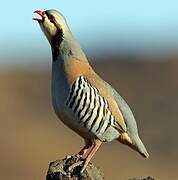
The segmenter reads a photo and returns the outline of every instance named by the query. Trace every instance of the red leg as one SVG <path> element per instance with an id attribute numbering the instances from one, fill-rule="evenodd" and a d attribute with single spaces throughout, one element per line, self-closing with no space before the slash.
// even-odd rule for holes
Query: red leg
<path id="1" fill-rule="evenodd" d="M 83 157 L 84 155 L 85 157 L 85 155 L 89 150 L 90 152 L 90 150 L 92 146 L 93 145 L 91 141 L 87 139 L 85 139 L 85 145 L 80 151 L 78 154 Z"/>
<path id="2" fill-rule="evenodd" d="M 89 153 L 85 154 L 87 156 L 83 158 L 86 160 L 85 161 L 81 171 L 81 173 L 84 171 L 90 161 L 97 151 L 102 143 L 101 141 L 97 140 L 96 139 L 92 146 L 91 150 L 87 152 Z"/>
<path id="3" fill-rule="evenodd" d="M 81 155 L 83 160 L 79 160 L 79 161 L 73 164 L 69 167 L 69 171 L 70 171 L 75 168 L 75 167 L 80 165 L 83 164 L 83 166 L 81 172 L 82 173 L 84 171 L 91 159 L 95 154 L 102 143 L 100 140 L 94 140 L 94 142 L 92 144 L 86 143 L 86 145 L 79 153 L 79 155 Z"/>
<path id="4" fill-rule="evenodd" d="M 93 144 L 90 140 L 86 139 L 85 140 L 85 146 L 81 149 L 77 155 L 78 156 L 77 161 L 77 162 L 71 165 L 68 170 L 69 170 L 69 173 L 71 171 L 76 167 L 84 163 L 84 160 L 88 155 L 92 149 L 93 148 Z"/>

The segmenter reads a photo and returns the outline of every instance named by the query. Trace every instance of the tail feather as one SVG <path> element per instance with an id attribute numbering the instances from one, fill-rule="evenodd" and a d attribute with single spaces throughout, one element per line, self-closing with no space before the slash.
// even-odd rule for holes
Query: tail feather
<path id="1" fill-rule="evenodd" d="M 133 138 L 132 136 L 132 145 L 135 150 L 140 153 L 143 157 L 148 158 L 149 156 L 149 155 L 144 145 L 139 137 L 140 136 L 136 136 Z"/>

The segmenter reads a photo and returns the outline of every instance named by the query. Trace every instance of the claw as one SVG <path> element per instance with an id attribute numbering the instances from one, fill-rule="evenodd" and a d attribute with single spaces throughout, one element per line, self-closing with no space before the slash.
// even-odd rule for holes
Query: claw
<path id="1" fill-rule="evenodd" d="M 89 146 L 86 145 L 76 156 L 75 154 L 76 159 L 75 157 L 74 163 L 69 166 L 68 166 L 67 170 L 69 173 L 73 173 L 74 170 L 75 172 L 75 168 L 79 166 L 81 166 L 81 168 L 80 173 L 82 174 L 86 168 L 89 163 L 91 159 L 94 155 L 100 146 L 102 142 L 98 140 L 99 141 L 95 140 L 95 142 Z"/>
<path id="2" fill-rule="evenodd" d="M 82 174 L 86 168 L 89 162 L 90 161 L 85 160 L 85 161 L 82 168 L 80 172 Z"/>
<path id="3" fill-rule="evenodd" d="M 68 167 L 68 171 L 70 172 L 73 171 L 75 167 L 82 165 L 84 161 L 81 161 L 81 160 L 77 162 Z M 83 168 L 82 167 L 82 169 L 83 169 Z"/>

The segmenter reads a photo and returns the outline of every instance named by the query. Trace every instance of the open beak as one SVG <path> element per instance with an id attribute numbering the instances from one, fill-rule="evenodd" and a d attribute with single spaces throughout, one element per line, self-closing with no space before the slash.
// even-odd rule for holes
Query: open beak
<path id="1" fill-rule="evenodd" d="M 40 10 L 36 10 L 36 11 L 33 12 L 37 14 L 41 17 L 39 18 L 33 18 L 33 20 L 35 20 L 39 22 L 44 22 L 44 20 L 45 16 L 44 18 L 45 12 Z"/>

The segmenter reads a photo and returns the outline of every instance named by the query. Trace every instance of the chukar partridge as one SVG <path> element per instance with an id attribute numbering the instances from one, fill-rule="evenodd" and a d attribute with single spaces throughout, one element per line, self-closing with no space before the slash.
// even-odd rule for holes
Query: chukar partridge
<path id="1" fill-rule="evenodd" d="M 83 51 L 70 30 L 63 15 L 59 12 L 55 10 L 50 10 L 42 11 L 38 10 L 34 12 L 41 16 L 33 20 L 37 20 L 42 30 L 50 43 L 52 52 L 52 103 L 55 111 L 60 120 L 79 135 L 85 139 L 85 146 L 79 153 L 82 158 L 77 161 L 74 166 L 81 164 L 82 166 L 81 172 L 83 172 L 89 162 L 103 142 L 109 142 L 115 140 L 117 140 L 140 153 L 143 157 L 148 158 L 149 155 L 144 145 L 139 137 L 137 126 L 134 116 L 128 105 L 122 97 L 106 82 L 100 78 L 90 65 Z"/>

